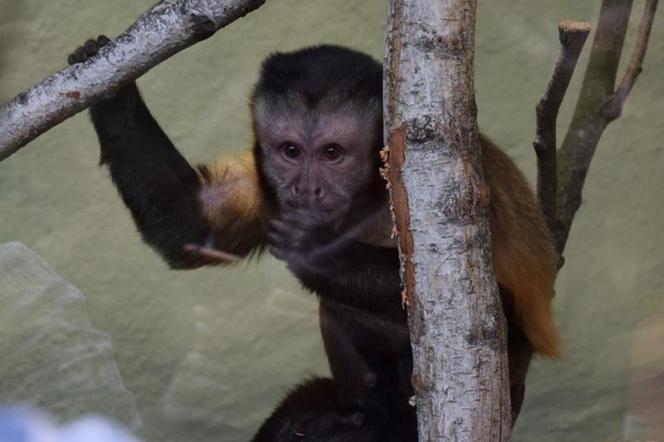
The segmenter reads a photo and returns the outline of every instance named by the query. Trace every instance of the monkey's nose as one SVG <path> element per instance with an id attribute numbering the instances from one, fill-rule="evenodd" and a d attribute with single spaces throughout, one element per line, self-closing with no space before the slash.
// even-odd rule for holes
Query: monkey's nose
<path id="1" fill-rule="evenodd" d="M 323 198 L 325 193 L 322 187 L 316 187 L 312 188 L 308 186 L 301 187 L 297 185 L 292 185 L 290 189 L 291 196 L 296 197 L 303 200 L 319 200 Z"/>

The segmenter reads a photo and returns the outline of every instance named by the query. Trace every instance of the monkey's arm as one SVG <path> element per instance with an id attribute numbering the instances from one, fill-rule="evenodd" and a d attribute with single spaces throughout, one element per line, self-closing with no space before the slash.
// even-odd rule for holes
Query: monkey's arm
<path id="1" fill-rule="evenodd" d="M 101 146 L 101 163 L 108 165 L 111 176 L 125 204 L 131 212 L 138 228 L 146 242 L 160 252 L 170 265 L 177 268 L 194 265 L 193 258 L 181 250 L 184 243 L 204 243 L 210 229 L 202 216 L 196 197 L 202 186 L 198 175 L 177 151 L 152 117 L 143 102 L 134 83 L 120 90 L 113 98 L 92 107 L 90 112 Z"/>
<path id="2" fill-rule="evenodd" d="M 271 253 L 276 257 L 285 261 L 290 269 L 306 287 L 326 299 L 369 312 L 400 317 L 403 313 L 401 306 L 401 284 L 399 274 L 399 258 L 396 248 L 373 245 L 353 239 L 348 235 L 339 235 L 325 228 L 312 228 L 302 223 L 303 218 L 295 216 L 285 220 L 273 220 L 271 224 Z"/>
<path id="3" fill-rule="evenodd" d="M 179 153 L 151 115 L 140 96 L 137 87 L 133 84 L 121 90 L 115 97 L 92 107 L 91 116 L 101 144 L 101 162 L 108 165 L 112 178 L 131 213 L 145 241 L 159 252 L 173 268 L 193 267 L 216 262 L 208 258 L 182 249 L 188 243 L 203 245 L 243 257 L 261 245 L 263 237 L 260 216 L 260 197 L 252 180 L 251 169 L 247 170 L 244 159 L 218 163 L 195 171 Z"/>
<path id="4" fill-rule="evenodd" d="M 144 240 L 161 254 L 172 268 L 186 268 L 221 262 L 208 257 L 183 250 L 183 246 L 189 243 L 211 247 L 236 255 L 243 256 L 260 247 L 264 239 L 261 218 L 262 202 L 254 169 L 242 158 L 229 163 L 216 163 L 210 167 L 192 168 L 176 149 L 150 113 L 139 93 L 136 84 L 132 83 L 122 89 L 114 96 L 92 107 L 91 116 L 101 144 L 101 163 L 107 165 L 124 202 L 131 212 Z M 103 36 L 88 42 L 69 56 L 70 64 L 81 62 L 96 54 L 98 49 L 109 41 Z"/>
<path id="5" fill-rule="evenodd" d="M 405 313 L 401 306 L 401 283 L 399 275 L 399 259 L 397 250 L 393 248 L 369 245 L 358 241 L 354 242 L 345 248 L 343 256 L 336 264 L 329 268 L 329 274 L 311 273 L 305 272 L 299 275 L 303 283 L 321 296 L 348 306 L 357 308 L 379 314 L 386 314 L 390 316 L 401 316 Z"/>

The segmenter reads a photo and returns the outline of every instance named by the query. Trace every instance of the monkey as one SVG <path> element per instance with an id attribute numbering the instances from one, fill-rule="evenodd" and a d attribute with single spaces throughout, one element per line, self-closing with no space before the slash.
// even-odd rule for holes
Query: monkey
<path id="1" fill-rule="evenodd" d="M 253 441 L 417 441 L 415 408 L 410 405 L 412 360 L 406 313 L 402 305 L 398 250 L 393 239 L 388 192 L 380 171 L 383 142 L 382 91 L 382 65 L 364 53 L 334 45 L 319 45 L 287 53 L 274 53 L 264 60 L 250 99 L 253 138 L 252 149 L 240 155 L 193 168 L 177 150 L 150 113 L 133 81 L 89 109 L 100 144 L 100 164 L 108 167 L 112 179 L 143 238 L 174 270 L 234 262 L 205 252 L 213 249 L 241 258 L 268 252 L 284 262 L 305 288 L 318 295 L 321 333 L 332 377 L 307 381 L 289 393 L 258 431 Z M 551 306 L 557 256 L 542 211 L 525 178 L 506 155 L 485 136 L 480 136 L 483 171 L 490 191 L 489 216 L 494 263 L 504 311 L 508 322 L 508 351 L 513 423 L 522 405 L 527 369 L 534 352 L 553 359 L 559 355 L 559 341 Z M 83 63 L 112 41 L 101 35 L 75 50 L 68 58 L 70 64 Z"/>

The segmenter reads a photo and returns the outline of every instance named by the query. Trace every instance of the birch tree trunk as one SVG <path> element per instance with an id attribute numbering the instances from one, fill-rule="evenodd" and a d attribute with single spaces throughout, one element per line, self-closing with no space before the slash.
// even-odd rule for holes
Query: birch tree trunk
<path id="1" fill-rule="evenodd" d="M 391 0 L 386 43 L 385 96 L 385 131 L 389 150 L 388 171 L 399 242 L 414 361 L 413 381 L 420 441 L 506 441 L 510 439 L 510 414 L 506 344 L 506 327 L 493 267 L 488 216 L 489 196 L 481 168 L 473 77 L 474 35 L 476 0 Z"/>

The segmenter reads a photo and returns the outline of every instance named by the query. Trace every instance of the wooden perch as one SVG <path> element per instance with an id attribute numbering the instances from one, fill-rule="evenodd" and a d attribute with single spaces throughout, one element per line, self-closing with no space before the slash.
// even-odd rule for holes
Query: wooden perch
<path id="1" fill-rule="evenodd" d="M 560 23 L 559 28 L 560 51 L 554 65 L 553 72 L 546 91 L 536 107 L 537 123 L 536 139 L 533 144 L 537 155 L 538 175 L 537 194 L 543 211 L 550 229 L 553 231 L 555 218 L 557 193 L 556 128 L 557 116 L 577 63 L 580 54 L 591 28 L 590 23 L 567 20 Z"/>
<path id="2" fill-rule="evenodd" d="M 603 0 L 599 19 L 587 70 L 585 74 L 578 102 L 569 128 L 562 145 L 557 154 L 558 180 L 556 204 L 556 218 L 553 224 L 553 232 L 558 250 L 561 255 L 565 247 L 573 219 L 581 203 L 581 196 L 583 187 L 591 161 L 601 136 L 608 124 L 619 116 L 623 105 L 640 71 L 645 54 L 658 0 L 647 0 L 640 26 L 634 55 L 620 86 L 614 92 L 616 76 L 626 32 L 631 12 L 632 0 Z"/>
<path id="3" fill-rule="evenodd" d="M 5 159 L 27 143 L 57 124 L 81 111 L 117 90 L 126 83 L 134 80 L 156 65 L 178 52 L 211 35 L 221 28 L 261 6 L 265 0 L 178 0 L 173 2 L 163 1 L 154 6 L 144 14 L 126 31 L 109 44 L 103 47 L 98 55 L 82 64 L 73 65 L 45 79 L 28 90 L 21 93 L 0 108 L 0 160 Z"/>

